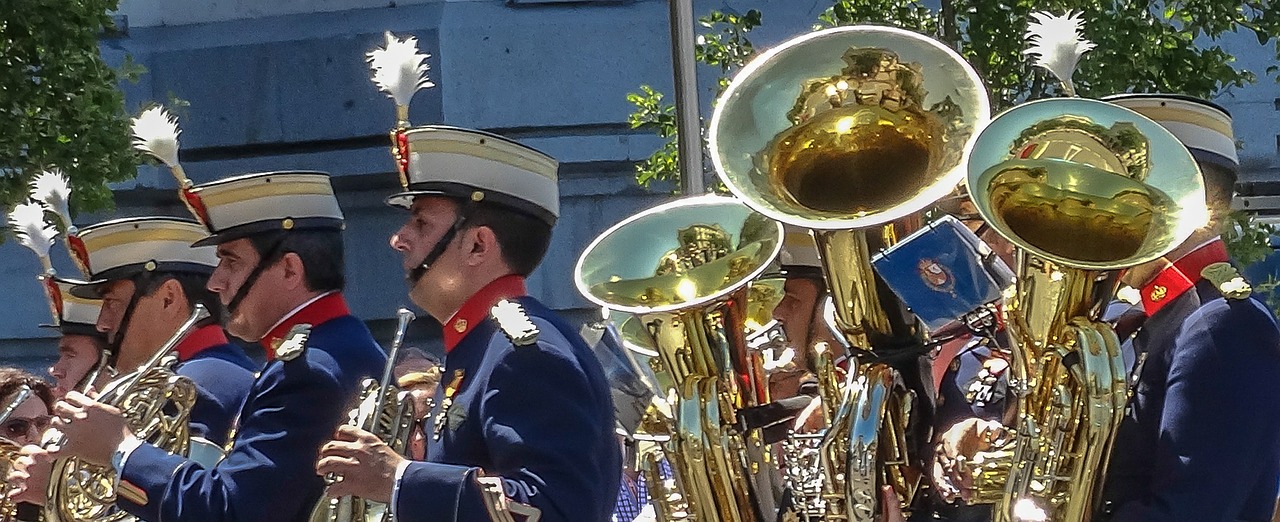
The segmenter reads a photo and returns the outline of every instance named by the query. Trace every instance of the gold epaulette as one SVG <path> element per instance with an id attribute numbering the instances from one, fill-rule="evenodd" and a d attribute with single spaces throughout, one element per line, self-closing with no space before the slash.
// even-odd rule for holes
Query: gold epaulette
<path id="1" fill-rule="evenodd" d="M 1252 288 L 1234 266 L 1225 262 L 1218 262 L 1207 266 L 1201 272 L 1201 277 L 1213 284 L 1226 299 L 1247 299 L 1252 293 Z"/>
<path id="2" fill-rule="evenodd" d="M 522 305 L 517 302 L 505 299 L 500 301 L 491 308 L 490 317 L 496 322 L 498 327 L 514 346 L 528 346 L 535 343 L 539 334 L 539 329 L 531 321 Z"/>
<path id="3" fill-rule="evenodd" d="M 280 360 L 288 362 L 295 359 L 301 355 L 305 351 L 312 325 L 303 323 L 293 326 L 288 333 L 275 349 L 275 357 Z"/>

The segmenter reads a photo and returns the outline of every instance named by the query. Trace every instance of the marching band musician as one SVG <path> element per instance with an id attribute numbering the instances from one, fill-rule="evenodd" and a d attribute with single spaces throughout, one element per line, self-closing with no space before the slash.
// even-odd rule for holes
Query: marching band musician
<path id="1" fill-rule="evenodd" d="M 1008 386 L 1009 359 L 1006 353 L 1008 340 L 996 323 L 988 332 L 972 331 L 961 320 L 946 326 L 934 334 L 938 339 L 954 336 L 940 344 L 934 357 L 933 375 L 938 397 L 938 407 L 935 419 L 935 441 L 933 471 L 934 485 L 941 490 L 930 496 L 932 506 L 923 511 L 933 519 L 955 522 L 979 522 L 991 519 L 991 507 L 987 505 L 968 505 L 945 502 L 950 498 L 957 496 L 959 492 L 949 488 L 944 472 L 961 452 L 955 439 L 957 433 L 966 433 L 968 425 L 984 421 L 1003 422 L 1013 411 Z M 985 225 L 967 195 L 940 202 L 940 208 L 954 216 L 983 241 L 1006 266 L 1016 266 L 1013 245 Z"/>
<path id="2" fill-rule="evenodd" d="M 807 230 L 791 225 L 785 225 L 784 243 L 779 255 L 780 270 L 784 280 L 782 300 L 773 308 L 772 316 L 780 324 L 793 351 L 793 363 L 770 374 L 770 396 L 777 400 L 802 394 L 817 395 L 813 362 L 808 358 L 810 348 L 821 341 L 834 348 L 842 346 L 824 320 L 824 305 L 829 294 L 815 240 Z"/>
<path id="3" fill-rule="evenodd" d="M 55 381 L 52 391 L 55 400 L 60 400 L 71 390 L 86 388 L 84 381 L 104 359 L 102 355 L 108 348 L 106 336 L 95 327 L 101 308 L 101 299 L 89 299 L 77 297 L 71 293 L 71 283 L 57 282 L 48 292 L 56 291 L 58 295 L 49 297 L 59 319 L 56 325 L 49 325 L 59 329 L 58 358 L 47 371 Z M 105 372 L 98 374 L 100 379 L 106 376 Z"/>
<path id="4" fill-rule="evenodd" d="M 194 436 L 203 437 L 219 446 L 223 445 L 253 381 L 257 367 L 240 348 L 230 343 L 222 330 L 223 308 L 205 285 L 217 262 L 213 247 L 190 248 L 190 244 L 206 235 L 204 230 L 197 222 L 158 217 L 142 217 L 109 221 L 82 229 L 80 234 L 88 254 L 86 265 L 91 269 L 90 280 L 74 285 L 70 291 L 76 298 L 101 298 L 101 310 L 95 328 L 106 335 L 115 357 L 115 367 L 126 372 L 139 366 L 181 326 L 198 302 L 205 305 L 212 316 L 177 346 L 178 363 L 176 373 L 190 378 L 197 386 L 197 399 L 190 418 Z"/>
<path id="5" fill-rule="evenodd" d="M 210 468 L 138 440 L 129 431 L 119 410 L 74 393 L 56 406 L 68 443 L 61 452 L 101 465 L 110 465 L 120 478 L 118 506 L 143 520 L 307 520 L 324 483 L 310 472 L 318 447 L 342 418 L 344 405 L 354 398 L 362 379 L 379 375 L 386 359 L 362 321 L 350 315 L 341 291 L 344 285 L 342 233 L 343 218 L 327 174 L 310 172 L 274 172 L 239 176 L 194 187 L 189 193 L 196 215 L 209 233 L 193 247 L 215 245 L 218 263 L 207 283 L 228 311 L 227 331 L 242 339 L 261 342 L 270 360 L 248 392 L 228 456 Z"/>
<path id="6" fill-rule="evenodd" d="M 825 307 L 829 294 L 815 240 L 808 230 L 784 223 L 784 237 L 778 260 L 779 274 L 783 277 L 782 296 L 770 314 L 782 329 L 786 348 L 783 354 L 774 354 L 779 358 L 790 357 L 790 361 L 773 368 L 768 375 L 770 403 L 754 408 L 746 408 L 741 413 L 746 428 L 761 428 L 765 443 L 781 441 L 790 431 L 809 432 L 821 428 L 823 421 L 814 361 L 808 357 L 816 344 L 824 343 L 836 350 L 838 363 L 844 365 L 844 348 L 824 319 Z"/>
<path id="7" fill-rule="evenodd" d="M 1184 96 L 1130 94 L 1103 99 L 1145 115 L 1168 129 L 1193 153 L 1203 175 L 1211 221 L 1165 258 L 1129 269 L 1121 280 L 1140 291 L 1146 320 L 1128 346 L 1135 352 L 1132 397 L 1117 433 L 1103 496 L 1103 520 L 1270 521 L 1280 474 L 1280 374 L 1280 331 L 1270 310 L 1249 292 L 1248 286 L 1231 265 L 1219 231 L 1227 217 L 1239 167 L 1229 113 L 1208 101 Z"/>
<path id="8" fill-rule="evenodd" d="M 80 264 L 89 268 L 88 281 L 55 280 L 59 286 L 70 290 L 62 301 L 77 304 L 97 300 L 95 329 L 106 336 L 111 366 L 125 373 L 141 366 L 188 318 L 197 303 L 204 303 L 212 316 L 177 346 L 177 374 L 190 378 L 196 384 L 196 400 L 189 419 L 192 437 L 200 437 L 221 448 L 253 381 L 254 364 L 239 347 L 230 344 L 222 330 L 222 309 L 204 285 L 217 262 L 212 247 L 190 249 L 190 244 L 206 235 L 199 223 L 162 217 L 141 217 L 109 221 L 83 228 L 79 235 L 85 246 Z M 15 469 L 25 473 L 26 491 L 21 498 L 32 503 L 43 500 L 45 482 L 58 452 L 28 447 Z M 62 399 L 74 402 L 87 400 L 83 389 L 68 391 Z M 89 358 L 82 354 L 71 357 L 76 363 Z"/>
<path id="9" fill-rule="evenodd" d="M 1280 468 L 1280 334 L 1275 318 L 1265 305 L 1250 294 L 1249 286 L 1231 265 L 1219 232 L 1229 210 L 1238 164 L 1229 113 L 1211 102 L 1186 96 L 1129 94 L 1104 99 L 1142 114 L 1167 128 L 1193 153 L 1203 175 L 1210 221 L 1164 258 L 1128 269 L 1121 279 L 1126 285 L 1140 289 L 1145 321 L 1123 347 L 1135 361 L 1130 373 L 1131 398 L 1115 438 L 1096 521 L 1266 521 L 1272 518 Z M 963 433 L 950 433 L 968 456 L 986 449 L 1003 428 L 997 421 L 968 422 Z M 952 475 L 951 479 L 961 483 L 964 477 Z"/>
<path id="10" fill-rule="evenodd" d="M 407 461 L 372 434 L 347 426 L 340 427 L 335 440 L 323 446 L 316 471 L 344 477 L 328 489 L 329 496 L 353 495 L 389 504 L 394 517 L 401 521 L 435 520 L 488 521 L 484 487 L 497 479 L 514 512 L 541 511 L 541 521 L 608 520 L 617 498 L 621 457 L 614 433 L 615 421 L 609 386 L 599 361 L 573 327 L 527 293 L 524 279 L 543 258 L 559 211 L 556 160 L 498 135 L 454 127 L 430 126 L 407 130 L 407 178 L 401 178 L 405 191 L 389 197 L 388 204 L 410 210 L 408 220 L 391 239 L 391 246 L 402 255 L 412 300 L 444 325 L 445 365 L 435 410 L 430 416 L 427 462 Z"/>

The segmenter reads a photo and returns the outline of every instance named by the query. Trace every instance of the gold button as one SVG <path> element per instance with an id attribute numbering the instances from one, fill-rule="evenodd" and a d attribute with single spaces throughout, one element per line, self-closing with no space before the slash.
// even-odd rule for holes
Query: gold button
<path id="1" fill-rule="evenodd" d="M 472 201 L 477 202 L 481 201 L 485 198 L 485 193 L 481 191 L 474 191 L 471 196 Z"/>
<path id="2" fill-rule="evenodd" d="M 281 225 L 284 230 L 291 230 L 295 225 L 294 221 L 290 218 L 286 218 L 282 221 Z"/>
<path id="3" fill-rule="evenodd" d="M 149 261 L 147 261 L 144 265 L 144 269 L 147 271 L 154 271 L 157 267 L 157 263 L 153 260 Z"/>
<path id="4" fill-rule="evenodd" d="M 459 333 L 466 331 L 468 324 L 465 319 L 459 319 L 455 321 L 453 326 L 456 332 Z"/>

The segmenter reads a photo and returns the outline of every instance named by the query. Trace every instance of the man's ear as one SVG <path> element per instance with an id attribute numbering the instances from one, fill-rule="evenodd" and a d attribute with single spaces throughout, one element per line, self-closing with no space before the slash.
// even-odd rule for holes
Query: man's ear
<path id="1" fill-rule="evenodd" d="M 466 259 L 467 264 L 471 266 L 476 266 L 481 264 L 495 256 L 501 256 L 501 250 L 497 240 L 496 236 L 490 228 L 486 226 L 478 226 L 468 230 L 466 236 L 467 244 L 469 248 Z"/>
<path id="2" fill-rule="evenodd" d="M 284 271 L 284 275 L 283 282 L 286 288 L 292 290 L 305 287 L 306 283 L 306 277 L 305 266 L 298 254 L 291 252 L 284 254 L 278 263 Z"/>
<path id="3" fill-rule="evenodd" d="M 167 310 L 178 310 L 177 305 L 181 304 L 185 306 L 187 301 L 184 290 L 177 279 L 167 279 L 158 289 L 158 295 L 162 300 L 163 307 Z"/>

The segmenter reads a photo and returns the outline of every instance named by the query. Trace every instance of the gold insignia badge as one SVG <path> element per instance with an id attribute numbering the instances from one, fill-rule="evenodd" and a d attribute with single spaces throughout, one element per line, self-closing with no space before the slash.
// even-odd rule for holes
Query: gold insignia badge
<path id="1" fill-rule="evenodd" d="M 312 325 L 303 323 L 292 327 L 284 338 L 279 343 L 275 348 L 275 357 L 283 361 L 290 361 L 295 359 L 305 351 L 307 342 Z"/>
<path id="2" fill-rule="evenodd" d="M 441 403 L 440 408 L 433 423 L 433 440 L 439 440 L 445 426 L 454 402 L 454 398 L 461 386 L 466 372 L 462 369 L 458 369 L 453 372 L 453 378 L 451 382 L 446 385 L 443 391 L 444 397 Z"/>
<path id="3" fill-rule="evenodd" d="M 1205 267 L 1201 272 L 1201 276 L 1215 286 L 1227 299 L 1244 299 L 1250 297 L 1252 289 L 1235 267 L 1225 262 L 1218 262 Z"/>
<path id="4" fill-rule="evenodd" d="M 499 328 L 515 346 L 527 346 L 535 343 L 539 334 L 537 326 L 532 323 L 523 307 L 517 302 L 503 299 L 491 308 L 491 316 L 497 323 Z"/>
<path id="5" fill-rule="evenodd" d="M 1168 292 L 1167 287 L 1158 285 L 1151 290 L 1149 297 L 1149 299 L 1154 302 L 1159 302 L 1167 296 Z"/>
<path id="6" fill-rule="evenodd" d="M 467 330 L 468 322 L 464 319 L 458 319 L 454 322 L 453 327 L 457 333 L 462 333 Z"/>

